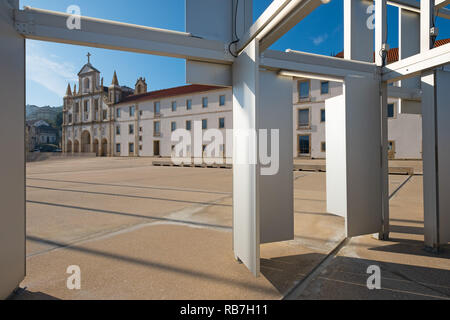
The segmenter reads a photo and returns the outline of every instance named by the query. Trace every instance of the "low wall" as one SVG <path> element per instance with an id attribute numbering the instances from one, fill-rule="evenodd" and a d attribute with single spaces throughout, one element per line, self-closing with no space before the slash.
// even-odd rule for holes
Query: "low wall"
<path id="1" fill-rule="evenodd" d="M 96 157 L 96 153 L 77 153 L 71 154 L 57 153 L 35 152 L 31 152 L 26 154 L 26 162 L 32 162 L 48 160 L 57 160 L 73 158 L 91 158 Z"/>

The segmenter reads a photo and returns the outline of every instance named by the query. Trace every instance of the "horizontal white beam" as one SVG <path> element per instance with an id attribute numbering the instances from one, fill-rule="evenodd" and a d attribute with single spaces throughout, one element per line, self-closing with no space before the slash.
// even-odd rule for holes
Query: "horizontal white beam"
<path id="1" fill-rule="evenodd" d="M 396 98 L 410 100 L 421 101 L 422 93 L 423 92 L 419 89 L 400 87 L 392 86 L 388 86 L 388 97 L 391 98 Z"/>
<path id="2" fill-rule="evenodd" d="M 382 79 L 384 81 L 392 82 L 412 77 L 417 76 L 428 70 L 432 70 L 450 63 L 450 43 L 407 58 L 394 63 L 390 64 L 383 68 Z"/>
<path id="3" fill-rule="evenodd" d="M 268 50 L 261 56 L 260 65 L 264 68 L 277 71 L 306 73 L 309 76 L 313 75 L 317 77 L 321 77 L 330 78 L 328 77 L 342 78 L 349 75 L 359 75 L 368 76 L 369 74 L 374 77 L 377 75 L 377 66 L 372 63 L 349 60 L 339 58 L 320 55 L 291 50 L 287 50 L 286 52 L 278 51 Z"/>
<path id="4" fill-rule="evenodd" d="M 303 78 L 321 80 L 331 81 L 338 82 L 344 82 L 344 77 L 335 77 L 327 75 L 320 75 L 313 73 L 302 72 L 290 71 L 282 70 L 277 73 L 281 76 L 296 78 Z"/>
<path id="5" fill-rule="evenodd" d="M 390 5 L 396 6 L 401 8 L 415 12 L 420 13 L 420 2 L 418 2 L 414 0 L 389 0 L 386 2 Z M 440 10 L 438 10 L 437 15 L 442 18 L 449 19 L 450 19 L 450 10 L 443 7 L 439 0 L 435 0 L 435 7 Z M 443 1 L 441 0 L 441 2 L 446 2 L 449 0 L 445 0 Z M 441 5 L 436 5 L 438 3 Z"/>
<path id="6" fill-rule="evenodd" d="M 27 7 L 16 12 L 16 28 L 25 38 L 39 40 L 117 50 L 142 53 L 194 60 L 228 64 L 232 64 L 234 59 L 225 48 L 225 44 L 219 41 L 202 39 L 191 35 L 187 33 L 111 21 L 87 17 L 81 17 L 81 30 L 70 30 L 67 26 L 69 14 Z"/>
<path id="7" fill-rule="evenodd" d="M 274 0 L 271 4 L 263 13 L 260 17 L 249 29 L 238 43 L 238 52 L 241 52 L 247 45 L 250 41 L 256 38 L 260 39 L 260 52 L 262 52 L 268 48 L 292 28 L 323 3 L 322 0 Z"/>

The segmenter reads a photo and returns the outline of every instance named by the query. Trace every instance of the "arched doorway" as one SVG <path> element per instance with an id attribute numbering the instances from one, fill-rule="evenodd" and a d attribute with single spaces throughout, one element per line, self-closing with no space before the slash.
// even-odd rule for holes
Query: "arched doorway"
<path id="1" fill-rule="evenodd" d="M 102 157 L 106 157 L 108 153 L 108 143 L 107 139 L 102 139 L 101 146 L 101 155 Z"/>
<path id="2" fill-rule="evenodd" d="M 89 132 L 90 131 L 85 131 L 82 133 L 81 140 L 81 152 L 83 153 L 87 153 L 91 152 L 91 136 Z"/>
<path id="3" fill-rule="evenodd" d="M 99 143 L 98 139 L 95 139 L 93 143 L 93 152 L 97 155 L 95 156 L 100 156 Z"/>
<path id="4" fill-rule="evenodd" d="M 72 141 L 70 140 L 68 140 L 66 148 L 66 153 L 72 153 Z"/>
<path id="5" fill-rule="evenodd" d="M 80 152 L 79 145 L 79 141 L 77 140 L 75 140 L 74 145 L 74 153 L 78 153 Z"/>

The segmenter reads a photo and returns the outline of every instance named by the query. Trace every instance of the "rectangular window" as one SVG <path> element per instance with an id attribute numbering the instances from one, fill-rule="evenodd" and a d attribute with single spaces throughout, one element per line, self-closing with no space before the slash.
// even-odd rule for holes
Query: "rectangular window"
<path id="1" fill-rule="evenodd" d="M 226 97 L 225 95 L 221 95 L 219 98 L 219 106 L 224 106 L 226 101 Z"/>
<path id="2" fill-rule="evenodd" d="M 141 136 L 139 136 L 139 141 L 142 142 L 143 141 L 143 137 Z"/>
<path id="3" fill-rule="evenodd" d="M 304 81 L 299 81 L 299 99 L 305 99 L 310 97 L 310 81 L 308 80 Z"/>
<path id="4" fill-rule="evenodd" d="M 134 152 L 134 143 L 129 143 L 129 154 L 133 154 Z"/>
<path id="5" fill-rule="evenodd" d="M 84 111 L 85 113 L 89 112 L 89 101 L 84 101 Z"/>
<path id="6" fill-rule="evenodd" d="M 329 92 L 329 81 L 322 81 L 321 84 L 321 94 L 328 94 Z"/>
<path id="7" fill-rule="evenodd" d="M 103 120 L 106 120 L 107 118 L 107 110 L 103 110 L 102 114 L 103 112 Z"/>
<path id="8" fill-rule="evenodd" d="M 119 124 L 117 127 L 116 125 L 116 135 L 120 135 L 121 133 L 121 129 L 120 131 L 121 128 Z"/>
<path id="9" fill-rule="evenodd" d="M 173 101 L 171 105 L 172 107 L 172 112 L 176 112 L 177 110 L 177 102 L 175 101 Z"/>
<path id="10" fill-rule="evenodd" d="M 75 106 L 75 113 L 79 113 L 79 103 L 76 103 Z"/>
<path id="11" fill-rule="evenodd" d="M 310 110 L 308 109 L 299 109 L 298 112 L 298 127 L 301 128 L 309 127 L 310 125 Z"/>
<path id="12" fill-rule="evenodd" d="M 225 118 L 219 118 L 219 128 L 221 129 L 225 128 Z"/>
<path id="13" fill-rule="evenodd" d="M 135 106 L 131 106 L 130 108 L 129 106 L 129 115 L 130 117 L 134 117 L 135 115 Z"/>
<path id="14" fill-rule="evenodd" d="M 171 122 L 171 130 L 172 132 L 176 130 L 176 122 Z"/>
<path id="15" fill-rule="evenodd" d="M 325 109 L 321 109 L 320 114 L 321 120 L 319 121 L 324 122 L 326 121 L 326 113 Z"/>
<path id="16" fill-rule="evenodd" d="M 202 106 L 203 108 L 207 108 L 208 106 L 208 99 L 207 97 L 203 97 L 202 100 Z"/>
<path id="17" fill-rule="evenodd" d="M 119 118 L 121 117 L 121 109 L 119 108 L 117 108 L 116 113 L 116 117 Z"/>
<path id="18" fill-rule="evenodd" d="M 321 152 L 326 152 L 326 142 L 321 142 Z"/>
<path id="19" fill-rule="evenodd" d="M 154 112 L 155 116 L 159 116 L 160 114 L 160 102 L 155 102 L 154 105 Z"/>
<path id="20" fill-rule="evenodd" d="M 186 123 L 186 130 L 190 131 L 191 129 L 192 124 L 190 120 L 187 120 Z"/>
<path id="21" fill-rule="evenodd" d="M 390 118 L 394 118 L 395 114 L 395 105 L 393 104 L 388 104 L 388 108 L 387 117 Z"/>
<path id="22" fill-rule="evenodd" d="M 154 122 L 154 134 L 155 136 L 159 136 L 160 134 L 160 122 Z"/>
<path id="23" fill-rule="evenodd" d="M 135 125 L 131 124 L 129 126 L 129 134 L 134 134 L 134 126 Z"/>
<path id="24" fill-rule="evenodd" d="M 117 143 L 119 144 L 116 144 L 116 153 L 120 154 L 121 152 L 121 144 Z"/>
<path id="25" fill-rule="evenodd" d="M 190 99 L 189 98 L 186 102 L 186 108 L 187 110 L 191 110 L 192 108 L 192 100 Z"/>
<path id="26" fill-rule="evenodd" d="M 203 130 L 207 129 L 208 125 L 207 126 L 207 121 L 208 120 L 204 119 L 202 121 L 202 129 L 205 129 Z"/>
<path id="27" fill-rule="evenodd" d="M 299 156 L 306 156 L 310 154 L 310 145 L 311 147 L 310 139 L 310 135 L 299 135 L 298 138 L 298 148 Z"/>

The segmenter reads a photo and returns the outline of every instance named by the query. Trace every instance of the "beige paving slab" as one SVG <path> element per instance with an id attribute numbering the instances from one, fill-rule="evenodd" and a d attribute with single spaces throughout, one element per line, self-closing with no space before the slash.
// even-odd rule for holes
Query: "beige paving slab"
<path id="1" fill-rule="evenodd" d="M 16 298 L 32 299 L 280 299 L 291 288 L 311 273 L 344 238 L 344 219 L 326 213 L 326 173 L 294 172 L 295 240 L 261 246 L 261 278 L 254 278 L 245 267 L 235 262 L 232 250 L 232 170 L 151 166 L 152 158 L 90 158 L 45 161 L 27 164 L 27 276 L 22 285 L 28 289 Z M 445 298 L 448 293 L 448 259 L 446 255 L 437 256 L 423 251 L 423 210 L 421 190 L 422 178 L 392 175 L 390 179 L 392 240 L 384 243 L 369 236 L 355 238 L 344 248 L 320 277 L 311 282 L 300 298 L 340 298 L 359 299 L 382 298 Z M 385 278 L 383 291 L 369 291 L 365 285 L 367 265 L 379 263 Z M 73 291 L 66 289 L 66 267 L 74 263 L 82 268 L 83 290 Z"/>

